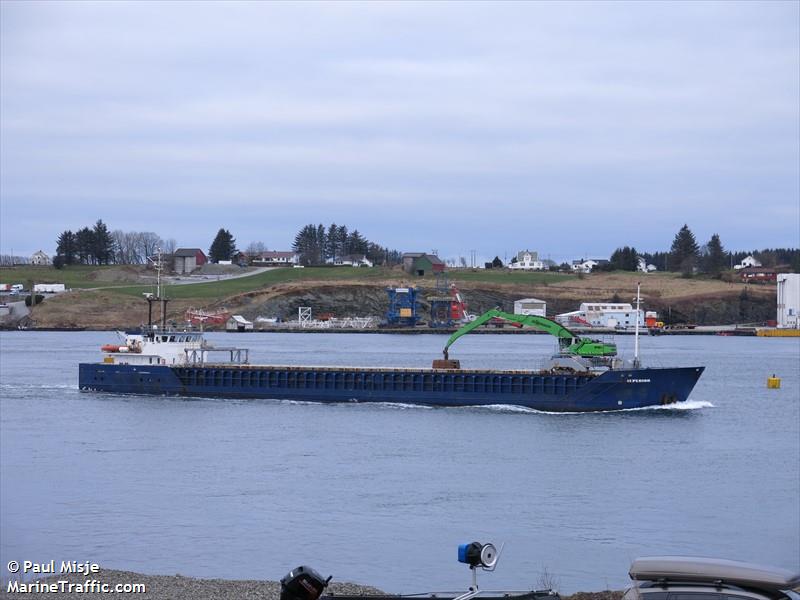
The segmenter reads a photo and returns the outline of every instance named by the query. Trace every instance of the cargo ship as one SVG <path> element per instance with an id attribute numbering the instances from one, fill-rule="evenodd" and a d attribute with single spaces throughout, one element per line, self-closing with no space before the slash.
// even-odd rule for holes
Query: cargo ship
<path id="1" fill-rule="evenodd" d="M 443 359 L 434 360 L 431 368 L 250 365 L 248 349 L 233 347 L 216 347 L 206 342 L 201 331 L 149 325 L 136 332 L 126 334 L 121 343 L 103 346 L 103 362 L 79 364 L 79 386 L 81 390 L 128 394 L 291 400 L 321 402 L 386 402 L 447 407 L 466 406 L 510 405 L 551 412 L 581 412 L 608 411 L 666 405 L 686 401 L 705 367 L 649 368 L 639 366 L 638 359 L 625 361 L 617 357 L 615 345 L 577 337 L 561 325 L 543 317 L 512 315 L 494 309 L 458 330 L 448 339 Z M 531 325 L 558 337 L 559 350 L 542 370 L 461 369 L 460 362 L 449 358 L 449 347 L 463 335 L 494 318 L 502 318 L 520 326 Z M 224 359 L 215 359 L 222 352 Z"/>

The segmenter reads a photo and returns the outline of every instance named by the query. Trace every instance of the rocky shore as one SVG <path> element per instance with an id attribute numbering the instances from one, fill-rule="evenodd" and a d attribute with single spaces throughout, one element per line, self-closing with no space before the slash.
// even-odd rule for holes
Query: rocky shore
<path id="1" fill-rule="evenodd" d="M 38 581 L 49 584 L 64 581 L 75 585 L 72 592 L 33 591 L 29 587 L 37 587 L 33 579 L 24 582 L 25 588 L 13 589 L 15 580 L 3 580 L 0 600 L 9 600 L 23 598 L 42 600 L 49 598 L 96 600 L 109 597 L 108 593 L 97 591 L 87 591 L 87 579 L 106 584 L 112 589 L 119 584 L 144 584 L 146 592 L 118 592 L 124 597 L 151 600 L 279 600 L 280 586 L 279 581 L 200 579 L 181 576 L 144 575 L 132 572 L 102 569 L 91 577 L 74 574 L 46 578 Z M 351 583 L 333 581 L 326 592 L 335 595 L 385 594 L 385 592 L 373 587 Z M 580 592 L 570 596 L 561 596 L 565 600 L 620 600 L 622 591 L 605 591 L 592 593 Z M 22 579 L 18 584 L 23 585 Z"/>

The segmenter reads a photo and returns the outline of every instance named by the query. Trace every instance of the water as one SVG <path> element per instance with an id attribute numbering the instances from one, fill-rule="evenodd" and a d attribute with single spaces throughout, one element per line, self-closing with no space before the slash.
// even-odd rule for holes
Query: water
<path id="1" fill-rule="evenodd" d="M 126 397 L 77 391 L 77 362 L 99 360 L 99 346 L 115 339 L 110 333 L 7 332 L 0 334 L 0 560 L 90 560 L 108 568 L 205 577 L 278 579 L 291 568 L 306 563 L 337 579 L 368 583 L 393 592 L 466 589 L 469 570 L 456 562 L 456 545 L 475 540 L 506 544 L 496 573 L 480 578 L 484 587 L 520 589 L 538 585 L 545 570 L 559 580 L 561 592 L 624 587 L 630 560 L 637 555 L 671 553 L 725 556 L 799 569 L 800 558 L 800 339 L 665 337 L 643 339 L 644 361 L 654 366 L 707 365 L 707 369 L 686 406 L 602 414 L 545 414 L 515 407 L 435 409 L 396 405 L 320 405 L 291 402 Z M 444 335 L 273 334 L 211 335 L 212 342 L 249 346 L 255 363 L 426 366 L 442 351 Z M 524 368 L 554 347 L 548 336 L 474 336 L 461 339 L 452 352 L 466 366 Z M 766 390 L 766 378 L 774 372 L 783 378 L 781 390 Z M 633 339 L 625 335 L 615 341 L 630 355 Z"/>

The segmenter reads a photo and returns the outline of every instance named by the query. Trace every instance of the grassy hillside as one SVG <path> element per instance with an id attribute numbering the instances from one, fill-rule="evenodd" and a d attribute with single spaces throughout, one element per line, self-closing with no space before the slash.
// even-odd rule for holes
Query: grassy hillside
<path id="1" fill-rule="evenodd" d="M 391 277 L 394 272 L 380 268 L 360 269 L 342 267 L 340 268 L 307 268 L 301 269 L 281 268 L 240 278 L 185 285 L 173 285 L 168 287 L 167 295 L 171 298 L 202 299 L 219 299 L 238 294 L 257 290 L 281 283 L 301 281 L 335 281 L 352 280 L 375 281 Z M 114 287 L 111 291 L 131 295 L 138 295 L 152 290 L 152 286 L 139 286 Z"/>
<path id="2" fill-rule="evenodd" d="M 281 283 L 309 281 L 325 282 L 348 281 L 358 281 L 371 282 L 383 280 L 411 281 L 406 274 L 397 269 L 340 267 L 336 268 L 319 267 L 300 269 L 281 268 L 241 278 L 168 286 L 168 296 L 172 298 L 219 299 L 242 293 L 261 289 Z M 27 287 L 29 283 L 64 283 L 69 289 L 102 289 L 122 294 L 138 296 L 145 292 L 152 291 L 154 273 L 139 266 L 100 266 L 80 265 L 57 269 L 49 267 L 20 266 L 0 269 L 0 282 L 12 284 L 21 283 Z M 570 275 L 547 273 L 531 273 L 502 271 L 460 270 L 449 273 L 451 281 L 505 284 L 523 284 L 537 285 L 562 282 L 575 277 Z M 414 283 L 431 289 L 435 284 L 435 277 L 429 276 L 422 278 L 413 278 Z"/>
<path id="3" fill-rule="evenodd" d="M 29 283 L 64 283 L 67 288 L 78 289 L 94 288 L 101 286 L 126 285 L 132 280 L 138 280 L 138 273 L 136 267 L 118 267 L 114 266 L 102 267 L 87 265 L 82 265 L 67 267 L 59 270 L 52 267 L 26 265 L 26 266 L 0 267 L 0 283 L 17 284 L 22 284 L 27 288 Z M 111 276 L 109 281 L 103 281 L 106 275 Z M 114 281 L 115 278 L 123 281 Z"/>

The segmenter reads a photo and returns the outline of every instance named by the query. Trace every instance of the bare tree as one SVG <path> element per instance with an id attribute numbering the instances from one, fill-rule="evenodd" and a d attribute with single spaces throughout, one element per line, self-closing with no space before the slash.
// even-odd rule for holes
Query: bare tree
<path id="1" fill-rule="evenodd" d="M 116 262 L 119 264 L 141 264 L 142 260 L 138 252 L 138 234 L 135 232 L 125 232 L 121 230 L 114 230 L 111 235 L 116 251 Z"/>
<path id="2" fill-rule="evenodd" d="M 0 255 L 0 265 L 4 266 L 25 265 L 30 263 L 30 259 L 28 257 L 6 254 L 2 254 L 4 255 Z"/>
<path id="3" fill-rule="evenodd" d="M 149 257 L 154 256 L 157 252 L 158 248 L 162 248 L 163 252 L 164 241 L 156 233 L 152 232 L 140 232 L 140 251 L 145 260 Z"/>
<path id="4" fill-rule="evenodd" d="M 546 565 L 544 565 L 538 577 L 536 587 L 540 589 L 552 590 L 557 592 L 560 586 L 560 579 L 555 574 L 550 571 Z"/>
<path id="5" fill-rule="evenodd" d="M 265 252 L 266 248 L 263 242 L 259 241 L 253 241 L 255 242 L 250 242 L 245 251 L 247 255 L 251 257 L 259 255 Z"/>
<path id="6" fill-rule="evenodd" d="M 159 235 L 153 232 L 144 232 L 115 230 L 111 235 L 116 249 L 116 262 L 120 264 L 145 264 L 148 258 L 154 256 L 160 247 L 163 252 L 170 253 L 174 252 L 175 243 L 174 239 L 164 241 Z"/>

